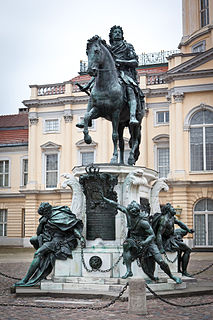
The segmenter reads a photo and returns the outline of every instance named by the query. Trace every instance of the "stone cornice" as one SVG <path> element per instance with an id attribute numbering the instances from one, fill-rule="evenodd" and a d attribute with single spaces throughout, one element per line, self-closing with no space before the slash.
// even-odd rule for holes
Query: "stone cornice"
<path id="1" fill-rule="evenodd" d="M 200 187 L 203 186 L 201 187 L 208 186 L 206 187 L 211 186 L 212 186 L 213 182 L 213 180 L 207 181 L 200 181 L 196 180 L 196 181 L 189 180 L 185 181 L 187 180 L 184 180 L 180 181 L 182 180 L 177 181 L 173 180 L 167 180 L 167 183 L 170 187 L 175 186 L 179 187 L 186 186 Z"/>
<path id="2" fill-rule="evenodd" d="M 143 94 L 144 92 L 145 97 L 157 97 L 166 96 L 168 93 L 168 89 L 166 88 L 153 89 L 147 88 L 148 89 L 143 89 Z"/>
<path id="3" fill-rule="evenodd" d="M 46 194 L 61 193 L 71 193 L 70 189 L 66 189 L 62 188 L 64 189 L 58 189 L 42 190 L 31 190 L 27 189 L 23 190 L 20 190 L 21 196 L 26 196 L 28 194 Z M 1 194 L 0 196 L 1 198 Z"/>
<path id="4" fill-rule="evenodd" d="M 25 195 L 21 193 L 12 193 L 6 192 L 4 193 L 0 193 L 0 198 L 18 198 L 16 197 L 21 198 L 25 197 Z"/>
<path id="5" fill-rule="evenodd" d="M 201 92 L 209 91 L 213 91 L 213 83 L 210 83 L 206 84 L 191 85 L 187 86 L 179 86 L 175 87 L 170 90 L 169 91 L 169 95 L 180 92 L 186 93 Z"/>
<path id="6" fill-rule="evenodd" d="M 213 69 L 208 69 L 210 70 L 202 70 L 187 72 L 182 72 L 175 74 L 166 74 L 164 78 L 167 83 L 168 83 L 174 80 L 194 79 L 199 78 L 213 77 Z"/>
<path id="7" fill-rule="evenodd" d="M 87 97 L 89 96 L 62 96 L 64 97 L 60 97 L 49 99 L 40 99 L 24 100 L 22 103 L 29 108 L 34 107 L 43 107 L 51 105 L 51 106 L 55 105 L 56 106 L 68 104 L 74 104 L 87 103 L 89 98 Z"/>
<path id="8" fill-rule="evenodd" d="M 161 102 L 157 103 L 146 103 L 146 108 L 149 109 L 158 109 L 165 108 L 169 108 L 169 102 Z"/>
<path id="9" fill-rule="evenodd" d="M 0 144 L 0 152 L 12 152 L 23 151 L 27 151 L 28 149 L 28 142 L 19 142 L 21 143 L 16 143 Z"/>
<path id="10" fill-rule="evenodd" d="M 196 34 L 192 35 L 186 40 L 185 41 L 183 40 L 182 39 L 179 45 L 178 48 L 179 49 L 183 46 L 189 45 L 192 42 L 198 38 L 202 37 L 204 35 L 209 33 L 213 29 L 213 25 L 209 25 L 211 26 L 208 26 L 208 28 Z"/>

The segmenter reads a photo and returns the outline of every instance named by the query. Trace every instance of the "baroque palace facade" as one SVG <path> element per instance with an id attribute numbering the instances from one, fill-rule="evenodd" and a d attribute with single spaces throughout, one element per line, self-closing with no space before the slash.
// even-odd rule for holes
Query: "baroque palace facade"
<path id="1" fill-rule="evenodd" d="M 160 177 L 166 178 L 170 191 L 160 193 L 160 203 L 170 202 L 179 211 L 179 219 L 196 230 L 195 237 L 187 240 L 193 248 L 213 248 L 213 0 L 183 0 L 183 35 L 177 51 L 164 60 L 166 53 L 150 54 L 140 56 L 140 65 L 137 70 L 140 86 L 145 94 L 146 114 L 142 123 L 142 141 L 140 149 L 141 155 L 136 166 L 144 166 L 158 171 Z M 76 82 L 83 84 L 89 80 L 89 76 L 84 72 L 82 62 L 80 74 L 72 80 L 50 85 L 31 85 L 31 98 L 22 102 L 25 106 L 18 115 L 0 116 L 0 245 L 13 245 L 28 246 L 30 237 L 36 232 L 38 221 L 37 209 L 41 201 L 47 201 L 54 205 L 70 205 L 72 197 L 70 190 L 62 188 L 63 179 L 62 174 L 71 172 L 73 167 L 90 163 L 109 163 L 112 154 L 111 123 L 103 119 L 94 120 L 90 132 L 93 140 L 91 145 L 86 145 L 83 140 L 83 132 L 75 126 L 85 112 L 89 96 L 79 91 Z M 128 142 L 128 132 L 125 130 L 125 137 Z"/>

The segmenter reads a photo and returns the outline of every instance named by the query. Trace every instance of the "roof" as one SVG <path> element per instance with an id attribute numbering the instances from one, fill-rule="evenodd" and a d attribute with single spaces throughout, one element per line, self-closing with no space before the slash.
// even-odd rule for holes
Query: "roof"
<path id="1" fill-rule="evenodd" d="M 16 130 L 1 130 L 0 133 L 0 145 L 4 145 L 19 144 L 19 145 L 24 143 L 24 144 L 28 143 L 28 129 L 18 129 Z"/>
<path id="2" fill-rule="evenodd" d="M 2 128 L 6 128 L 23 127 L 21 128 L 26 127 L 27 129 L 28 125 L 28 114 L 26 113 L 22 113 L 24 114 L 5 115 L 0 116 L 0 129 Z"/>
<path id="3" fill-rule="evenodd" d="M 75 77 L 71 79 L 72 82 L 83 81 L 89 81 L 91 78 L 92 77 L 88 74 L 83 74 L 85 75 L 80 75 Z"/>
<path id="4" fill-rule="evenodd" d="M 0 116 L 0 146 L 12 146 L 10 145 L 18 146 L 25 144 L 24 145 L 28 144 L 28 114 L 16 114 L 12 115 L 6 115 Z"/>

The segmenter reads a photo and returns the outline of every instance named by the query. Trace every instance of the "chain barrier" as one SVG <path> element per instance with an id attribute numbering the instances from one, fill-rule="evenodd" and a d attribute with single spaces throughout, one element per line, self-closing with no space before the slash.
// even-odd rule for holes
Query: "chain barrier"
<path id="1" fill-rule="evenodd" d="M 202 269 L 199 271 L 191 275 L 193 276 L 198 275 L 206 271 L 212 267 L 213 265 L 213 263 L 211 263 L 211 264 L 203 269 Z"/>
<path id="2" fill-rule="evenodd" d="M 1 272 L 0 271 L 0 275 L 7 278 L 15 280 L 22 280 L 19 278 L 13 277 L 8 275 Z"/>
<path id="3" fill-rule="evenodd" d="M 24 304 L 16 304 L 0 303 L 0 306 L 22 307 L 28 307 L 44 309 L 46 308 L 53 309 L 57 309 L 84 310 L 101 310 L 107 308 L 112 305 L 118 300 L 119 300 L 126 290 L 129 284 L 128 281 L 124 287 L 123 287 L 118 296 L 113 299 L 108 303 L 102 306 L 82 306 L 76 307 L 66 306 L 50 306 L 42 305 L 36 306 L 38 305 Z M 183 307 L 181 308 L 194 307 L 203 306 L 213 304 L 213 301 L 204 303 L 200 303 L 187 305 L 183 305 L 174 303 L 165 299 L 159 295 L 154 291 L 146 284 L 146 287 L 151 294 L 163 302 L 176 307 Z M 123 255 L 120 256 L 113 266 L 108 269 L 104 270 L 98 269 L 89 269 L 86 265 L 84 257 L 83 248 L 83 246 L 81 246 L 81 252 L 82 262 L 85 269 L 89 272 L 93 272 L 97 271 L 102 272 L 108 272 L 117 266 Z M 191 275 L 194 276 L 200 274 L 206 271 L 212 267 L 213 263 L 211 263 L 211 264 L 198 272 L 197 272 Z M 1 272 L 0 271 L 0 275 L 7 278 L 15 280 L 20 280 L 20 278 L 13 277 Z M 177 256 L 174 261 L 172 261 L 167 257 L 166 253 L 164 254 L 168 261 L 174 263 L 177 258 Z M 145 250 L 143 250 L 142 255 L 142 261 L 143 259 Z"/>
<path id="4" fill-rule="evenodd" d="M 101 310 L 107 308 L 114 304 L 117 300 L 119 300 L 126 290 L 129 284 L 128 281 L 124 287 L 123 287 L 118 296 L 114 298 L 108 303 L 102 306 L 78 306 L 80 307 L 74 306 L 52 306 L 42 305 L 22 304 L 1 303 L 0 302 L 0 306 L 13 307 L 27 307 L 31 308 L 48 309 L 55 309 L 60 310 L 58 309 L 67 310 Z"/>
<path id="5" fill-rule="evenodd" d="M 81 256 L 82 262 L 84 267 L 87 272 L 95 272 L 100 271 L 98 272 L 104 273 L 108 272 L 112 270 L 117 266 L 121 259 L 123 255 L 123 254 L 120 255 L 117 261 L 116 261 L 114 265 L 107 269 L 103 270 L 99 268 L 95 269 L 94 268 L 90 269 L 87 267 L 84 257 L 83 246 L 81 246 Z"/>
<path id="6" fill-rule="evenodd" d="M 174 303 L 167 300 L 162 297 L 155 292 L 146 284 L 146 287 L 150 292 L 151 293 L 157 298 L 163 302 L 176 307 L 183 307 L 181 308 L 192 307 L 203 306 L 213 304 L 213 301 L 204 303 L 193 304 L 187 305 L 183 305 Z"/>
<path id="7" fill-rule="evenodd" d="M 170 260 L 165 251 L 164 254 L 164 255 L 167 261 L 171 263 L 175 263 L 177 260 L 178 259 L 178 255 L 175 255 L 177 256 L 173 259 L 175 260 Z"/>

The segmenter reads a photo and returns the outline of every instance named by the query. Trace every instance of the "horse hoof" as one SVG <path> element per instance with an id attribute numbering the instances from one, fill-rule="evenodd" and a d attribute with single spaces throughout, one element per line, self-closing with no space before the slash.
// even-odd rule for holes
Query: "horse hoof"
<path id="1" fill-rule="evenodd" d="M 131 272 L 126 272 L 126 273 L 123 277 L 122 275 L 122 279 L 126 279 L 126 278 L 134 276 L 132 275 L 134 274 L 130 271 Z"/>
<path id="2" fill-rule="evenodd" d="M 135 159 L 131 157 L 128 159 L 128 164 L 130 165 L 134 165 L 135 163 Z"/>
<path id="3" fill-rule="evenodd" d="M 92 140 L 93 139 L 89 136 L 87 136 L 87 138 L 86 136 L 84 140 L 86 144 L 91 144 Z"/>
<path id="4" fill-rule="evenodd" d="M 110 164 L 117 164 L 118 162 L 118 158 L 115 156 L 113 156 L 110 162 Z"/>
<path id="5" fill-rule="evenodd" d="M 76 127 L 80 128 L 84 128 L 84 123 L 78 123 L 77 122 Z"/>

